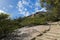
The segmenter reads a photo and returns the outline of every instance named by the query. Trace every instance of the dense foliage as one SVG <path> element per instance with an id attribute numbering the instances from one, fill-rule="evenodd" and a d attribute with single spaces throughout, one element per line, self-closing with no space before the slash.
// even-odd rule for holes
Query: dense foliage
<path id="1" fill-rule="evenodd" d="M 56 21 L 60 20 L 60 0 L 41 0 L 41 2 L 42 6 L 47 8 L 48 12 L 50 13 L 50 17 L 48 17 L 52 20 L 50 21 Z M 44 5 L 45 4 L 47 5 Z"/>
<path id="2" fill-rule="evenodd" d="M 0 13 L 0 38 L 5 36 L 12 32 L 14 30 L 19 27 L 18 22 L 17 22 L 14 20 L 12 20 L 10 19 L 8 14 Z"/>
<path id="3" fill-rule="evenodd" d="M 47 18 L 45 16 L 47 15 L 43 14 L 40 14 L 39 12 L 39 14 L 32 17 L 30 16 L 31 17 L 26 17 L 21 23 L 21 25 L 26 26 L 31 26 L 38 25 L 42 25 L 47 24 Z"/>
<path id="4" fill-rule="evenodd" d="M 33 17 L 29 16 L 31 17 L 27 17 L 21 18 L 21 17 L 11 20 L 13 19 L 10 19 L 8 14 L 1 13 L 0 16 L 0 37 L 3 36 L 5 36 L 13 31 L 18 28 L 20 28 L 26 26 L 32 26 L 36 25 L 47 24 L 47 21 L 45 16 L 47 15 L 43 14 L 40 14 Z"/>

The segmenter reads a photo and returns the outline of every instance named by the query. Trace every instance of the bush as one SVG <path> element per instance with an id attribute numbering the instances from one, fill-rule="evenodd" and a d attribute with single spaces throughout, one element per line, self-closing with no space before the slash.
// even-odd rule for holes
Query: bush
<path id="1" fill-rule="evenodd" d="M 4 36 L 6 36 L 10 33 L 14 31 L 14 30 L 18 28 L 17 22 L 16 22 L 13 20 L 9 19 L 9 16 L 6 14 L 2 14 L 4 13 L 0 14 L 0 38 Z"/>
<path id="2" fill-rule="evenodd" d="M 43 24 L 41 25 L 46 24 L 47 24 L 47 21 L 45 15 L 41 16 L 42 15 L 38 15 L 36 16 L 32 17 L 34 18 L 29 17 L 25 18 L 21 23 L 22 26 L 30 26 L 39 25 Z M 44 17 L 43 18 L 43 16 L 44 16 Z"/>

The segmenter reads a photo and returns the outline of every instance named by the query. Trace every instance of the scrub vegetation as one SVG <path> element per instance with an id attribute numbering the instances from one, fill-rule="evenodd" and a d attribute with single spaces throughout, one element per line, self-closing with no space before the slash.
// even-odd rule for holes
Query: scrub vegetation
<path id="1" fill-rule="evenodd" d="M 41 0 L 41 4 L 47 3 L 46 4 L 45 8 L 46 7 L 48 11 L 44 13 L 38 13 L 38 16 L 36 12 L 36 14 L 33 15 L 35 16 L 31 15 L 30 16 L 21 18 L 21 17 L 14 19 L 9 18 L 9 15 L 8 14 L 0 13 L 0 38 L 1 38 L 14 31 L 15 29 L 27 26 L 29 27 L 29 26 L 42 25 L 47 25 L 49 21 L 50 22 L 51 21 L 52 22 L 56 21 L 60 21 L 60 0 Z M 42 7 L 44 7 L 44 6 L 43 4 Z M 33 17 L 32 18 L 32 16 L 33 16 Z"/>

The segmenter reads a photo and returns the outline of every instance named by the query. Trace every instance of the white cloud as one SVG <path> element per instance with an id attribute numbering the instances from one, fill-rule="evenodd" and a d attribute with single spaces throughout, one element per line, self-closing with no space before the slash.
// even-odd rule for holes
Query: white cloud
<path id="1" fill-rule="evenodd" d="M 37 1 L 35 4 L 35 6 L 40 6 L 40 2 Z"/>
<path id="2" fill-rule="evenodd" d="M 35 4 L 31 2 L 31 0 L 28 0 L 28 1 L 27 0 L 20 0 L 17 5 L 17 7 L 19 12 L 19 14 L 23 14 L 24 16 L 27 16 L 30 15 L 30 13 L 34 13 L 39 11 L 46 11 L 42 9 L 41 10 L 39 10 L 39 7 L 40 7 L 40 0 L 34 0 L 36 1 Z M 27 8 L 25 6 L 28 6 Z M 31 8 L 31 9 L 28 9 Z M 32 9 L 33 9 L 33 12 Z M 28 7 L 30 7 L 28 8 Z M 31 10 L 29 11 L 29 10 Z M 31 11 L 31 12 L 30 11 Z"/>
<path id="3" fill-rule="evenodd" d="M 6 12 L 2 10 L 0 10 L 0 15 L 2 13 L 10 15 L 12 14 L 9 14 Z"/>
<path id="4" fill-rule="evenodd" d="M 47 11 L 46 8 L 43 8 L 39 11 L 43 11 L 46 12 Z"/>
<path id="5" fill-rule="evenodd" d="M 30 13 L 26 10 L 28 9 L 23 6 L 25 5 L 29 5 L 27 1 L 23 0 L 21 1 L 19 1 L 17 5 L 19 7 L 17 7 L 19 12 L 21 12 L 19 13 L 25 16 L 28 16 L 29 14 Z"/>
<path id="6" fill-rule="evenodd" d="M 26 7 L 25 10 L 26 11 L 27 11 Z"/>
<path id="7" fill-rule="evenodd" d="M 40 4 L 40 0 L 38 0 L 35 4 L 35 12 L 39 12 L 40 10 L 39 11 Z"/>
<path id="8" fill-rule="evenodd" d="M 39 11 L 47 12 L 46 8 L 42 8 L 41 10 L 36 10 L 36 12 L 41 12 Z"/>
<path id="9" fill-rule="evenodd" d="M 47 11 L 45 7 L 39 10 L 38 6 L 39 7 L 42 7 L 40 5 L 40 1 L 38 0 L 39 1 L 35 3 L 35 12 L 43 11 L 46 12 Z"/>
<path id="10" fill-rule="evenodd" d="M 27 0 L 22 0 L 22 3 L 25 5 L 29 5 L 29 2 L 25 1 Z"/>
<path id="11" fill-rule="evenodd" d="M 0 15 L 2 13 L 10 15 L 12 15 L 2 10 L 0 10 Z"/>
<path id="12" fill-rule="evenodd" d="M 7 8 L 3 7 L 4 10 Z"/>
<path id="13" fill-rule="evenodd" d="M 4 8 L 3 6 L 3 10 L 8 11 L 5 6 Z"/>
<path id="14" fill-rule="evenodd" d="M 31 13 L 27 12 L 26 11 L 25 16 L 29 16 L 30 14 Z"/>
<path id="15" fill-rule="evenodd" d="M 12 18 L 12 14 L 10 14 L 2 10 L 0 10 L 0 15 L 2 13 L 10 15 L 9 16 L 9 18 Z"/>
<path id="16" fill-rule="evenodd" d="M 19 1 L 17 5 L 20 9 L 21 6 L 22 8 L 23 6 L 21 1 Z"/>
<path id="17" fill-rule="evenodd" d="M 5 11 L 1 10 L 0 9 L 0 13 L 7 13 Z"/>
<path id="18" fill-rule="evenodd" d="M 13 5 L 9 5 L 10 8 L 13 8 Z"/>

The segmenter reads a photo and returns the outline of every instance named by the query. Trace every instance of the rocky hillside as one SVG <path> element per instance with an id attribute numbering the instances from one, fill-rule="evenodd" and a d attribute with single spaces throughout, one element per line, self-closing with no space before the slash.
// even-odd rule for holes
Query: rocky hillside
<path id="1" fill-rule="evenodd" d="M 47 12 L 46 12 L 41 11 L 37 12 L 27 17 L 32 17 L 36 16 L 47 13 Z"/>
<path id="2" fill-rule="evenodd" d="M 51 25 L 51 26 L 50 30 L 47 32 L 42 34 L 44 35 L 41 36 L 35 37 L 37 38 L 33 40 L 60 40 L 60 26 L 57 22 L 57 24 L 53 25 L 55 24 Z"/>
<path id="3" fill-rule="evenodd" d="M 43 32 L 48 31 L 49 27 L 49 26 L 44 25 L 40 25 L 38 26 L 30 27 L 26 27 L 19 29 L 16 30 L 11 34 L 5 38 L 3 39 L 6 40 L 30 40 L 34 38 L 38 35 L 42 34 Z"/>
<path id="4" fill-rule="evenodd" d="M 53 22 L 55 23 L 48 23 L 51 25 L 42 25 L 30 27 L 26 27 L 15 30 L 13 33 L 2 39 L 3 40 L 60 40 L 60 24 L 59 26 L 58 22 Z"/>

